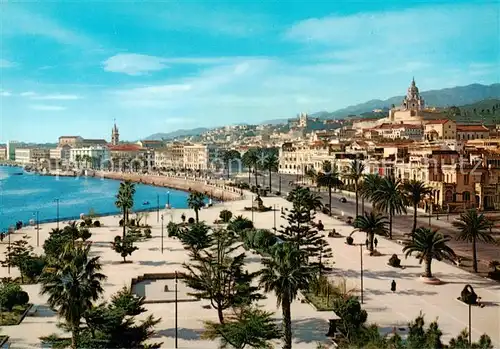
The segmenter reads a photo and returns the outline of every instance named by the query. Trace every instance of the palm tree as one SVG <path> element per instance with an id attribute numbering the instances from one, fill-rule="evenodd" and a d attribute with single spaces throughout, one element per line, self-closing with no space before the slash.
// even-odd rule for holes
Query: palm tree
<path id="1" fill-rule="evenodd" d="M 374 252 L 374 234 L 386 236 L 388 232 L 387 226 L 386 228 L 387 222 L 386 217 L 379 214 L 377 214 L 372 211 L 372 212 L 357 216 L 354 222 L 354 227 L 361 231 L 365 232 L 369 238 L 370 245 L 369 250 Z"/>
<path id="2" fill-rule="evenodd" d="M 272 180 L 271 175 L 272 177 L 272 172 L 277 172 L 278 170 L 279 164 L 279 160 L 277 155 L 273 152 L 272 152 L 266 156 L 263 162 L 262 167 L 264 170 L 268 170 L 269 174 L 269 190 L 272 191 Z"/>
<path id="3" fill-rule="evenodd" d="M 393 176 L 389 176 L 383 178 L 379 186 L 371 196 L 376 208 L 387 213 L 389 217 L 389 238 L 392 239 L 392 228 L 393 216 L 396 214 L 406 213 L 405 197 L 403 193 L 403 185 L 400 179 L 397 179 Z"/>
<path id="4" fill-rule="evenodd" d="M 261 161 L 261 150 L 258 148 L 252 148 L 243 154 L 242 160 L 245 165 L 248 168 L 249 172 L 249 185 L 250 183 L 250 173 L 252 168 L 254 172 L 255 181 L 255 185 L 258 186 L 258 179 L 257 174 L 258 176 L 257 169 L 258 169 L 259 161 Z"/>
<path id="5" fill-rule="evenodd" d="M 331 217 L 332 211 L 332 188 L 335 188 L 341 185 L 342 183 L 339 178 L 339 173 L 336 164 L 333 164 L 329 161 L 324 161 L 322 165 L 322 172 L 318 173 L 317 178 L 317 186 L 322 187 L 327 187 L 329 196 L 329 214 Z"/>
<path id="6" fill-rule="evenodd" d="M 118 208 L 122 210 L 123 214 L 123 228 L 122 239 L 125 239 L 126 232 L 126 228 L 128 221 L 129 211 L 133 208 L 134 202 L 135 186 L 132 182 L 128 181 L 120 182 L 120 186 L 116 198 L 115 204 Z"/>
<path id="7" fill-rule="evenodd" d="M 359 181 L 362 177 L 363 179 L 363 175 L 365 168 L 364 164 L 361 160 L 357 159 L 354 159 L 350 164 L 348 172 L 346 176 L 346 177 L 354 182 L 356 201 L 356 218 L 359 214 L 359 210 L 358 206 L 359 200 Z"/>
<path id="8" fill-rule="evenodd" d="M 373 202 L 373 195 L 377 190 L 379 188 L 381 181 L 382 183 L 382 178 L 380 175 L 376 174 L 368 174 L 366 175 L 365 175 L 360 189 L 360 193 L 363 198 L 369 200 Z"/>
<path id="9" fill-rule="evenodd" d="M 292 345 L 291 318 L 291 304 L 297 296 L 299 290 L 306 289 L 313 280 L 315 276 L 315 269 L 306 263 L 304 253 L 299 250 L 291 243 L 285 242 L 286 243 L 276 245 L 272 252 L 272 258 L 265 258 L 261 261 L 264 267 L 261 272 L 260 283 L 266 293 L 273 291 L 277 298 L 277 306 L 281 306 L 283 315 L 284 339 L 285 340 L 284 349 L 291 349 Z"/>
<path id="10" fill-rule="evenodd" d="M 411 232 L 414 233 L 417 228 L 417 208 L 419 203 L 424 200 L 426 196 L 430 195 L 432 191 L 431 188 L 427 187 L 423 181 L 413 180 L 404 183 L 403 187 L 404 193 L 406 197 L 407 202 L 413 206 L 413 226 Z"/>
<path id="11" fill-rule="evenodd" d="M 450 236 L 443 235 L 436 230 L 431 230 L 427 228 L 420 227 L 415 230 L 413 241 L 408 241 L 403 249 L 406 258 L 414 252 L 418 253 L 419 263 L 425 262 L 425 272 L 424 277 L 431 278 L 433 277 L 431 267 L 432 259 L 442 260 L 443 259 L 453 260 L 457 257 L 454 252 L 447 244 L 450 240 Z"/>
<path id="12" fill-rule="evenodd" d="M 286 199 L 294 204 L 292 205 L 297 209 L 304 208 L 309 211 L 321 209 L 323 206 L 321 202 L 321 197 L 315 193 L 308 188 L 299 186 L 290 191 Z"/>
<path id="13" fill-rule="evenodd" d="M 491 235 L 490 231 L 491 223 L 483 214 L 479 214 L 474 208 L 461 214 L 460 218 L 452 223 L 453 226 L 458 229 L 459 233 L 456 239 L 472 243 L 473 269 L 475 273 L 478 273 L 476 243 L 478 241 L 482 241 L 486 243 L 494 244 L 495 240 Z"/>
<path id="14" fill-rule="evenodd" d="M 79 154 L 78 154 L 75 156 L 75 160 L 77 164 L 77 168 L 79 169 L 80 167 L 80 163 L 82 160 L 82 156 Z"/>
<path id="15" fill-rule="evenodd" d="M 199 210 L 205 206 L 205 195 L 200 192 L 194 191 L 189 194 L 188 201 L 188 207 L 194 210 L 195 212 L 195 218 L 197 224 L 199 221 Z"/>
<path id="16" fill-rule="evenodd" d="M 100 273 L 101 267 L 99 260 L 100 257 L 89 257 L 90 246 L 78 246 L 74 247 L 67 245 L 56 263 L 42 273 L 40 278 L 41 284 L 41 293 L 49 295 L 48 302 L 51 308 L 55 309 L 60 317 L 64 319 L 72 334 L 71 347 L 77 349 L 77 341 L 81 320 L 85 313 L 92 307 L 92 303 L 97 300 L 103 292 L 101 282 L 105 280 L 106 276 Z"/>
<path id="17" fill-rule="evenodd" d="M 231 164 L 233 160 L 236 160 L 241 158 L 241 154 L 236 150 L 233 149 L 226 151 L 223 154 L 222 158 L 224 163 L 224 167 L 228 168 L 227 169 L 227 177 L 229 180 L 230 176 L 230 172 Z"/>
<path id="18" fill-rule="evenodd" d="M 306 169 L 305 173 L 305 177 L 311 181 L 311 184 L 316 184 L 317 174 L 314 168 L 311 167 L 311 168 Z"/>

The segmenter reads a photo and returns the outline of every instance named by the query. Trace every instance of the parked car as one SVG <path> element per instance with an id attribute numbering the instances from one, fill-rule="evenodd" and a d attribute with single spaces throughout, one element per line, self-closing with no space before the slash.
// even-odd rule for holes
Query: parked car
<path id="1" fill-rule="evenodd" d="M 346 203 L 347 201 L 348 200 L 344 197 L 342 197 L 338 200 L 342 203 Z"/>

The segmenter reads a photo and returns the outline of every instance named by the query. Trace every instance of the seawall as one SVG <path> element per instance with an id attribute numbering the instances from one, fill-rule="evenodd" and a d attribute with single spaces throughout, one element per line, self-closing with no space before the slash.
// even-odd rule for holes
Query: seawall
<path id="1" fill-rule="evenodd" d="M 243 198 L 243 193 L 240 189 L 230 186 L 228 186 L 215 180 L 200 178 L 178 177 L 159 175 L 150 175 L 130 173 L 108 172 L 96 171 L 93 177 L 98 177 L 123 181 L 124 180 L 128 180 L 132 182 L 164 187 L 186 191 L 192 190 L 200 192 L 210 196 L 215 199 L 223 201 L 239 200 Z"/>

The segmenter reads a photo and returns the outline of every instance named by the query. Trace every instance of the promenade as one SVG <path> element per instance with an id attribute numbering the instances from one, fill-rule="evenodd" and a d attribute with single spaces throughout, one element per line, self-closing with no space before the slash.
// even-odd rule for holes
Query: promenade
<path id="1" fill-rule="evenodd" d="M 443 262 L 433 261 L 433 273 L 446 283 L 438 286 L 427 285 L 419 281 L 418 276 L 423 272 L 423 268 L 414 257 L 404 259 L 401 250 L 402 246 L 394 242 L 379 238 L 378 248 L 385 256 L 371 257 L 364 253 L 364 307 L 368 312 L 368 323 L 377 323 L 387 333 L 395 327 L 405 326 L 407 322 L 414 319 L 422 312 L 427 322 L 437 319 L 446 341 L 468 326 L 468 307 L 456 300 L 466 283 L 470 283 L 486 305 L 483 309 L 472 307 L 472 339 L 477 340 L 482 333 L 486 333 L 492 338 L 495 347 L 500 347 L 500 285 L 475 276 Z M 91 228 L 94 254 L 101 256 L 103 271 L 109 278 L 104 284 L 105 291 L 104 299 L 108 299 L 114 293 L 124 286 L 130 286 L 131 279 L 147 273 L 183 271 L 182 263 L 188 261 L 188 255 L 179 241 L 167 237 L 166 228 L 163 237 L 164 251 L 160 251 L 161 241 L 161 224 L 152 216 L 147 222 L 152 225 L 153 238 L 136 244 L 140 248 L 129 258 L 133 263 L 122 264 L 120 256 L 110 249 L 110 243 L 116 235 L 122 234 L 118 224 L 119 216 L 101 217 L 102 228 Z M 23 287 L 39 310 L 35 317 L 26 317 L 19 326 L 4 326 L 1 333 L 9 336 L 14 348 L 41 348 L 38 337 L 61 332 L 56 326 L 58 319 L 46 305 L 46 297 L 39 295 L 39 285 L 27 285 Z M 325 335 L 328 328 L 327 320 L 333 317 L 332 312 L 318 312 L 310 305 L 296 300 L 292 306 L 294 348 L 316 348 L 318 342 L 329 343 Z M 218 348 L 218 343 L 201 339 L 204 320 L 217 320 L 216 310 L 203 308 L 207 301 L 179 303 L 179 348 Z M 252 213 L 244 210 L 245 206 L 251 206 L 251 198 L 249 195 L 243 200 L 222 203 L 200 211 L 200 218 L 210 224 L 217 218 L 221 209 L 226 208 L 233 212 L 233 216 L 242 215 L 253 220 L 257 228 L 273 228 L 275 216 L 278 227 L 287 223 L 279 216 L 280 207 L 290 207 L 290 203 L 281 198 L 263 198 L 265 206 L 276 206 L 278 212 Z M 344 238 L 327 238 L 333 251 L 333 271 L 328 276 L 334 280 L 344 276 L 349 286 L 360 288 L 360 251 L 358 246 L 347 246 Z M 157 325 L 158 336 L 155 341 L 163 341 L 163 348 L 172 348 L 174 341 L 174 304 L 147 304 L 148 311 L 163 320 Z M 319 213 L 316 218 L 324 223 L 326 232 L 334 228 L 343 235 L 348 235 L 354 229 L 340 221 Z M 194 216 L 193 210 L 179 209 L 175 210 L 162 210 L 165 225 L 170 219 L 179 222 L 183 213 L 188 217 Z M 275 319 L 281 319 L 281 310 L 276 308 L 276 298 L 271 294 L 267 294 L 267 299 L 261 302 L 264 309 L 275 312 Z M 36 243 L 35 229 L 29 227 L 13 234 L 13 239 L 19 239 L 25 234 L 29 235 L 31 245 Z M 394 269 L 386 264 L 392 253 L 397 253 L 406 269 Z M 249 270 L 261 269 L 260 256 L 247 253 Z M 43 224 L 40 233 L 41 246 L 54 224 Z M 352 235 L 357 243 L 365 242 L 364 234 L 356 233 Z M 397 283 L 397 293 L 390 292 L 390 282 L 394 279 Z M 0 277 L 8 276 L 6 268 L 0 268 Z M 6 246 L 5 241 L 0 247 L 0 255 L 4 253 Z M 18 272 L 12 268 L 10 276 L 16 276 Z M 43 249 L 35 247 L 35 252 L 40 253 Z"/>

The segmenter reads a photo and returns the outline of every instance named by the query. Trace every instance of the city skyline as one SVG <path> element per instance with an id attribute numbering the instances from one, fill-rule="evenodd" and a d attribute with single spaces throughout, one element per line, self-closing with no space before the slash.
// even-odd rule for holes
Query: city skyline
<path id="1" fill-rule="evenodd" d="M 371 4 L 343 1 L 335 6 L 317 3 L 310 7 L 303 3 L 271 4 L 185 3 L 55 4 L 27 4 L 2 2 L 2 56 L 0 60 L 1 142 L 13 139 L 55 143 L 58 136 L 70 133 L 95 138 L 109 138 L 115 117 L 123 139 L 136 140 L 157 132 L 167 132 L 182 128 L 215 127 L 224 124 L 249 123 L 292 116 L 303 111 L 333 110 L 375 98 L 383 99 L 402 93 L 414 74 L 422 91 L 476 83 L 492 84 L 499 81 L 498 5 L 493 2 L 442 2 L 437 6 L 419 2 L 409 8 L 407 2 L 397 1 Z"/>

